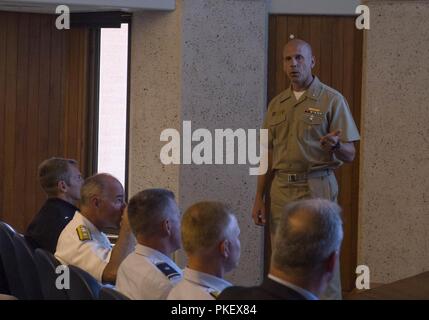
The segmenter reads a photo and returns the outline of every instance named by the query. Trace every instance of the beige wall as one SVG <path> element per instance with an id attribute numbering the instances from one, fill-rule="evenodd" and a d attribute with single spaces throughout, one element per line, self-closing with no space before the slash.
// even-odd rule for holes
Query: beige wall
<path id="1" fill-rule="evenodd" d="M 354 15 L 356 7 L 361 4 L 361 0 L 288 0 L 268 0 L 269 4 L 269 10 L 270 14 L 288 14 L 311 15 Z"/>
<path id="2" fill-rule="evenodd" d="M 129 192 L 130 196 L 145 188 L 154 187 L 160 187 L 169 188 L 177 194 L 179 192 L 178 181 L 179 168 L 173 165 L 165 166 L 160 162 L 159 153 L 164 143 L 160 143 L 160 134 L 163 128 L 180 128 L 181 86 L 181 70 L 182 66 L 181 49 L 182 44 L 181 29 L 181 8 L 179 5 L 173 13 L 155 12 L 147 12 L 133 15 L 132 32 L 130 98 L 130 125 L 129 186 Z"/>
<path id="3" fill-rule="evenodd" d="M 183 0 L 176 2 L 176 10 L 170 13 L 150 12 L 135 14 L 133 18 L 131 69 L 131 112 L 129 186 L 131 195 L 144 188 L 153 187 L 171 188 L 178 195 L 179 205 L 183 211 L 195 201 L 212 200 L 227 202 L 235 209 L 241 230 L 242 253 L 239 268 L 226 277 L 235 284 L 250 285 L 258 283 L 261 279 L 263 267 L 262 254 L 262 229 L 255 226 L 251 220 L 251 210 L 256 184 L 256 176 L 249 176 L 249 165 L 162 165 L 159 158 L 160 149 L 167 142 L 160 142 L 160 133 L 167 128 L 181 129 L 183 119 L 192 121 L 192 129 L 203 128 L 209 129 L 214 136 L 214 129 L 260 128 L 266 104 L 266 33 L 267 11 L 266 2 L 262 0 L 249 1 L 209 0 Z M 176 257 L 180 265 L 184 266 L 183 254 Z"/>
<path id="4" fill-rule="evenodd" d="M 265 1 L 211 1 L 184 0 L 177 2 L 176 11 L 169 13 L 149 12 L 136 14 L 133 20 L 133 44 L 131 70 L 130 195 L 146 187 L 162 186 L 172 189 L 178 196 L 182 209 L 197 200 L 206 199 L 222 200 L 231 203 L 237 210 L 242 231 L 243 256 L 240 266 L 229 278 L 236 284 L 251 284 L 259 281 L 262 271 L 262 231 L 254 227 L 249 215 L 256 181 L 247 175 L 247 166 L 163 166 L 158 158 L 161 144 L 158 137 L 162 129 L 169 127 L 180 129 L 182 120 L 191 120 L 194 128 L 259 128 L 264 110 L 266 77 L 265 70 L 267 31 L 266 24 L 267 10 Z M 429 269 L 429 220 L 428 216 L 429 186 L 429 142 L 428 83 L 429 39 L 429 3 L 424 1 L 368 1 L 371 11 L 371 29 L 365 33 L 362 121 L 359 245 L 359 263 L 370 266 L 372 282 L 391 282 Z"/>
<path id="5" fill-rule="evenodd" d="M 375 282 L 388 282 L 429 270 L 429 102 L 429 31 L 429 1 L 367 1 L 371 15 L 371 29 L 365 32 L 362 126 L 361 159 L 359 262 L 368 265 L 371 271 L 371 280 Z"/>

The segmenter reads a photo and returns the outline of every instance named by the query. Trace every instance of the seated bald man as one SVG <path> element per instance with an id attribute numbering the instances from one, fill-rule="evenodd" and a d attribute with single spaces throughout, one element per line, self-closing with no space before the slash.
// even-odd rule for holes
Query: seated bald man
<path id="1" fill-rule="evenodd" d="M 64 229 L 60 235 L 56 250 L 55 255 L 62 263 L 76 266 L 88 272 L 100 282 L 114 284 L 116 280 L 117 271 L 120 264 L 133 249 L 135 245 L 135 239 L 129 225 L 128 216 L 124 210 L 126 205 L 124 201 L 124 190 L 120 182 L 114 177 L 105 173 L 100 173 L 86 179 L 81 189 L 81 210 L 76 212 L 74 217 Z M 106 235 L 101 230 L 107 228 L 120 228 L 118 240 L 113 249 Z"/>
<path id="2" fill-rule="evenodd" d="M 286 208 L 280 220 L 275 237 L 274 248 L 269 274 L 260 286 L 246 288 L 242 287 L 231 287 L 224 290 L 218 298 L 225 300 L 275 300 L 279 299 L 290 300 L 318 300 L 332 278 L 338 266 L 338 258 L 343 237 L 343 232 L 340 207 L 336 203 L 322 199 L 311 199 L 290 203 Z"/>

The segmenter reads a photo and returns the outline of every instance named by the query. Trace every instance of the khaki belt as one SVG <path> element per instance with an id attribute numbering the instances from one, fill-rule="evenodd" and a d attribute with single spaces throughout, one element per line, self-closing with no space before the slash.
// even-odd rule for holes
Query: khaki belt
<path id="1" fill-rule="evenodd" d="M 308 180 L 310 178 L 316 178 L 321 177 L 328 176 L 333 173 L 333 169 L 322 169 L 324 170 L 319 170 L 308 173 L 281 173 L 277 173 L 285 176 L 289 184 L 290 183 L 304 181 Z"/>

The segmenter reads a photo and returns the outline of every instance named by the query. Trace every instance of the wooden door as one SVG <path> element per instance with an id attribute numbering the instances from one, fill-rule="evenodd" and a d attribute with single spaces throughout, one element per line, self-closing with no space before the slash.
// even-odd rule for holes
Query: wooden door
<path id="1" fill-rule="evenodd" d="M 88 70 L 88 60 L 90 56 L 90 29 L 74 28 L 67 30 L 58 30 L 55 26 L 56 17 L 52 15 L 5 12 L 0 12 L 0 198 L 0 219 L 6 221 L 19 231 L 23 232 L 46 198 L 37 180 L 37 168 L 42 160 L 54 156 L 78 159 L 82 173 L 88 175 L 88 154 L 92 147 L 89 135 L 89 105 L 88 86 L 90 74 Z"/>
<path id="2" fill-rule="evenodd" d="M 268 83 L 268 101 L 289 86 L 289 82 L 282 68 L 282 51 L 291 34 L 310 43 L 312 47 L 316 62 L 313 72 L 321 81 L 342 93 L 347 100 L 358 128 L 360 128 L 362 63 L 362 53 L 363 33 L 355 28 L 355 17 L 327 16 L 309 16 L 271 15 L 269 19 Z M 343 165 L 336 173 L 340 189 L 339 198 L 339 203 L 343 208 L 345 237 L 342 245 L 341 262 L 341 271 L 343 291 L 351 291 L 354 287 L 357 259 L 358 204 L 359 182 L 359 143 L 356 143 L 356 157 L 353 163 Z"/>

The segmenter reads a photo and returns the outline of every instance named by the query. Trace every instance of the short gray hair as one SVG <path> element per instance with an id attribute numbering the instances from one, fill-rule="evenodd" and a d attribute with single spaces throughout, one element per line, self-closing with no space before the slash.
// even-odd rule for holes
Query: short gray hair
<path id="1" fill-rule="evenodd" d="M 294 272 L 297 274 L 304 274 L 310 271 L 315 271 L 319 269 L 323 263 L 334 251 L 339 251 L 343 237 L 343 232 L 341 214 L 341 209 L 336 203 L 323 199 L 310 199 L 294 202 L 286 206 L 284 214 L 282 217 L 275 236 L 274 250 L 272 264 L 283 271 Z"/>
<path id="2" fill-rule="evenodd" d="M 102 197 L 111 180 L 109 179 L 113 179 L 119 182 L 116 178 L 111 175 L 107 173 L 99 173 L 85 179 L 85 180 L 81 188 L 81 206 L 88 205 L 91 198 L 96 195 Z"/>
<path id="3" fill-rule="evenodd" d="M 204 201 L 195 204 L 188 208 L 184 213 L 181 225 L 181 234 L 183 247 L 188 254 L 194 254 L 202 250 L 209 249 L 216 245 L 220 241 L 228 234 L 232 220 L 234 216 L 231 208 L 227 205 L 221 202 Z"/>
<path id="4" fill-rule="evenodd" d="M 165 189 L 147 189 L 138 193 L 131 198 L 128 205 L 128 214 L 130 225 L 135 235 L 141 234 L 145 236 L 150 236 L 159 231 L 158 227 L 161 222 L 168 217 L 167 209 L 171 200 L 175 199 L 174 193 Z"/>

